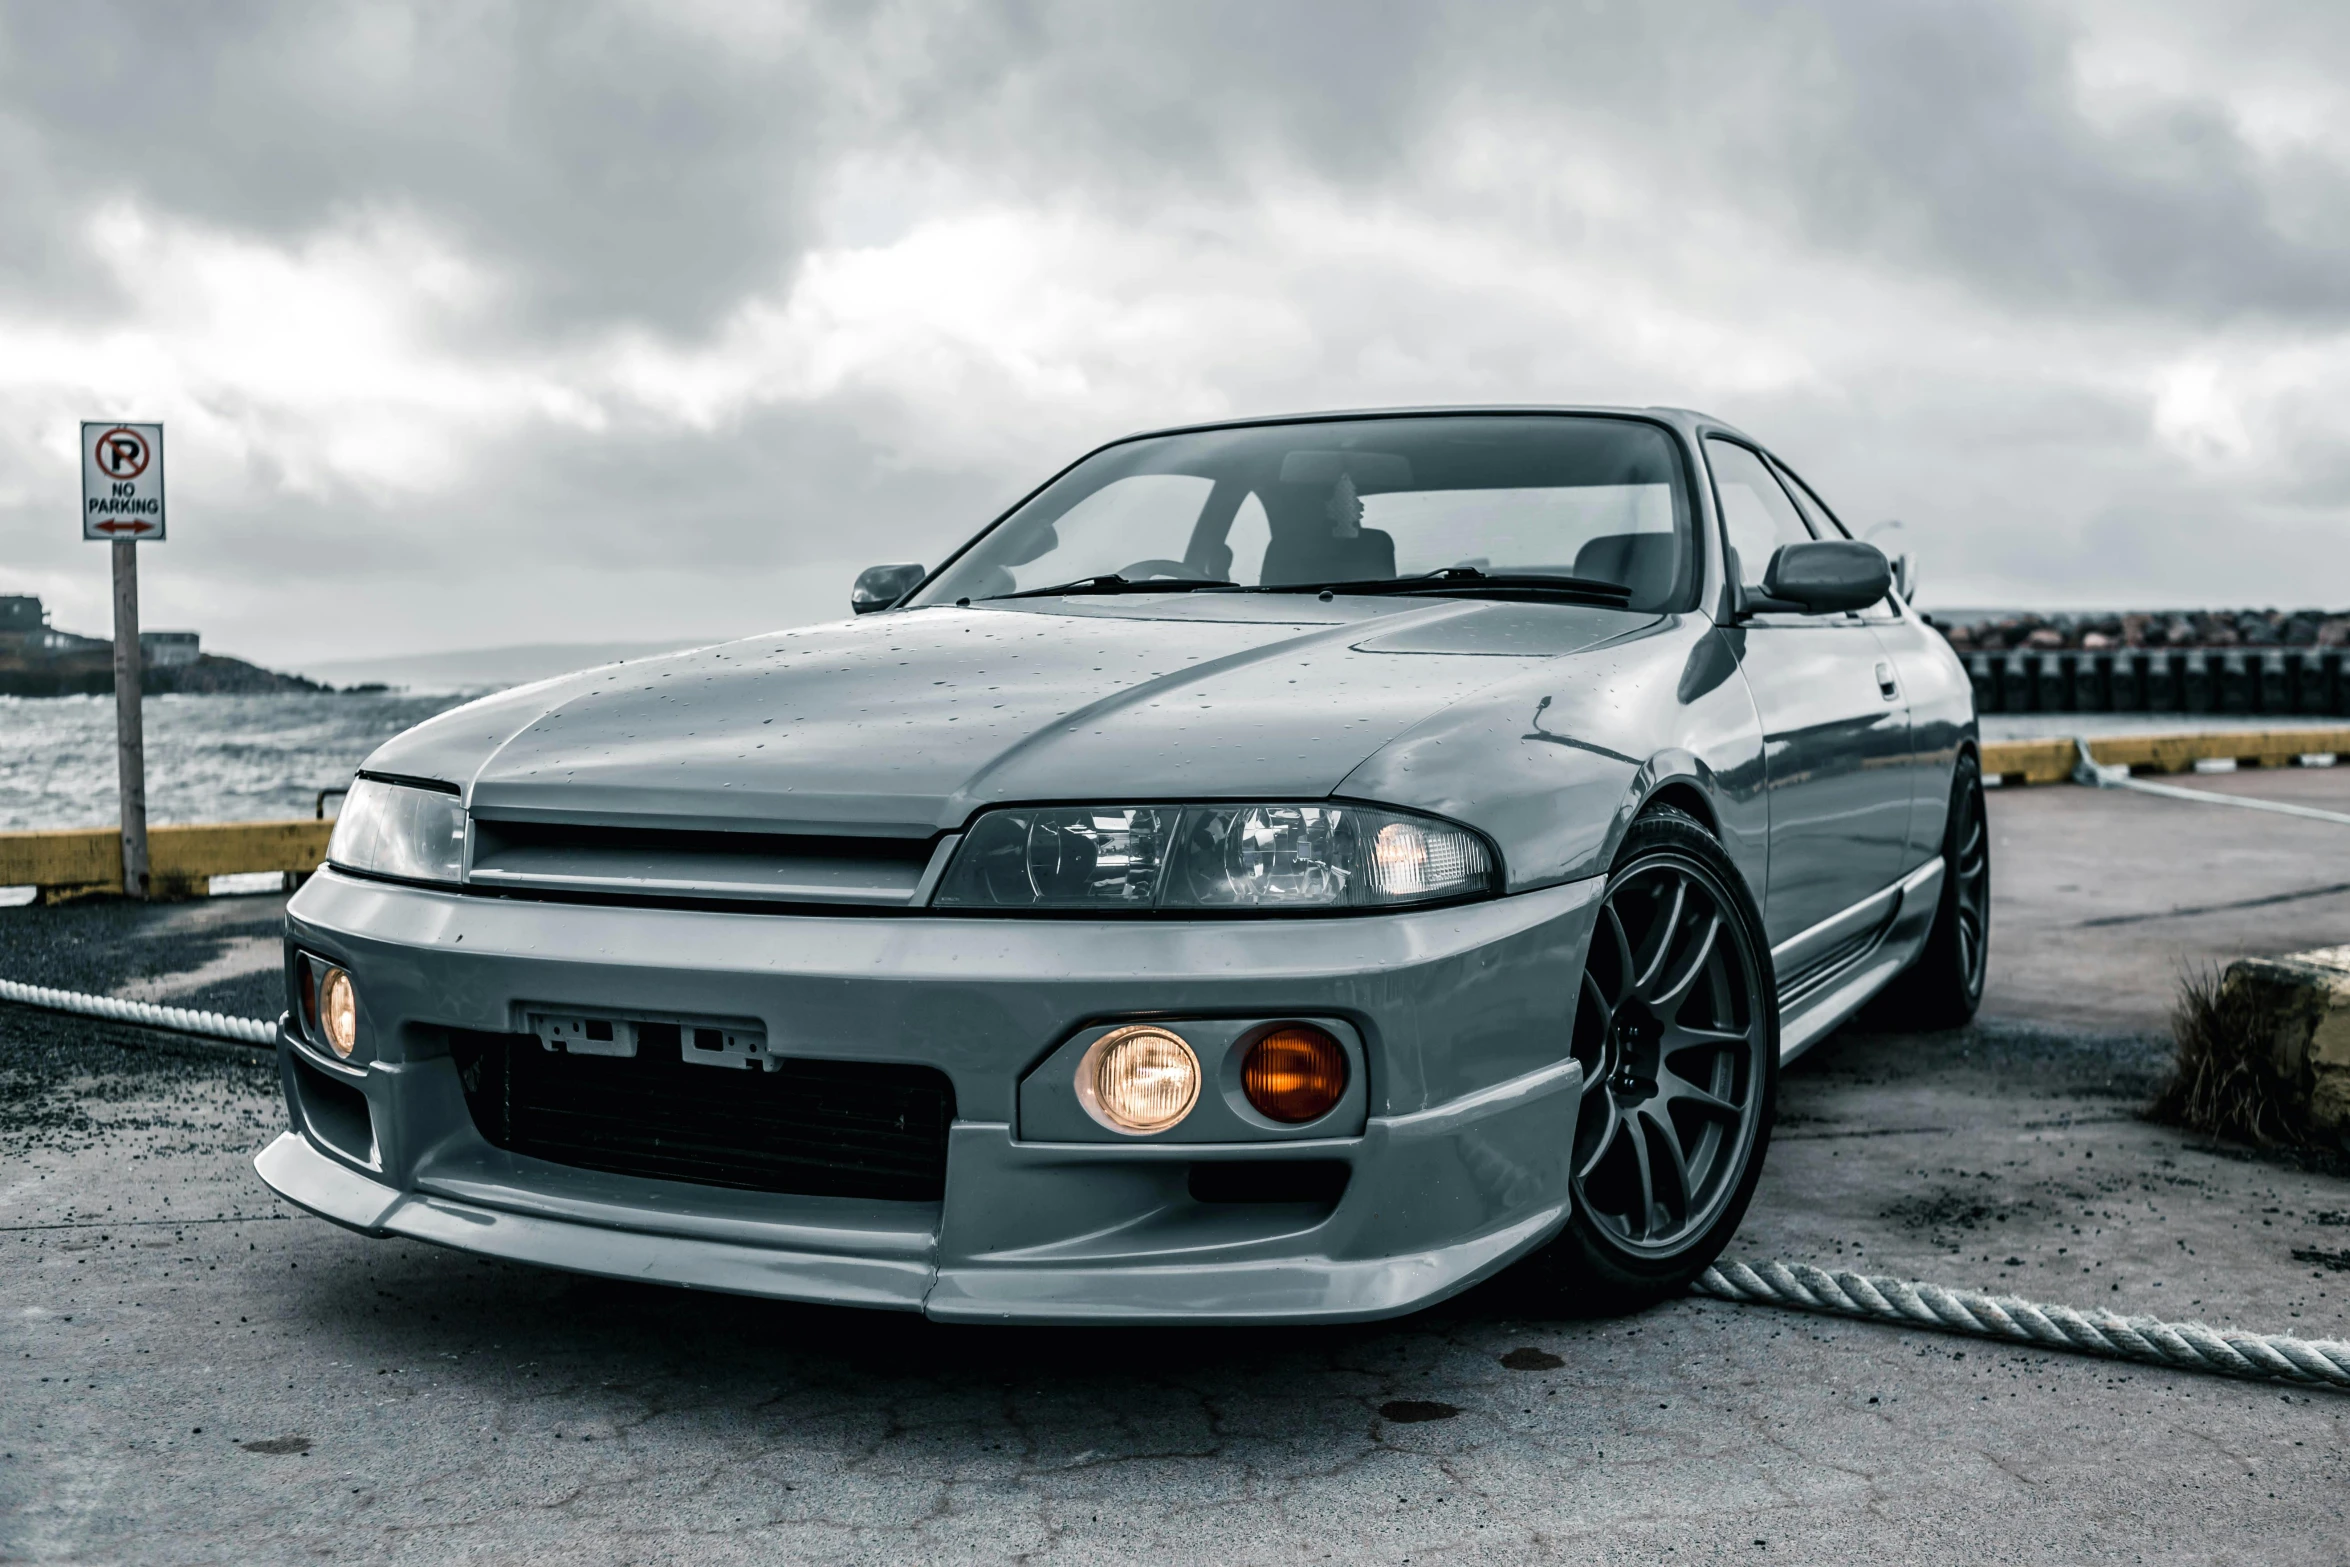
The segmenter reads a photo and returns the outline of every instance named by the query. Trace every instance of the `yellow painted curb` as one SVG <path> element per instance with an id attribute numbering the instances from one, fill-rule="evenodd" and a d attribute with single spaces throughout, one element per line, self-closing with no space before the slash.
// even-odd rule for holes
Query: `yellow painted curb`
<path id="1" fill-rule="evenodd" d="M 200 895 L 211 876 L 260 872 L 310 873 L 322 862 L 334 824 L 331 820 L 294 819 L 285 821 L 159 826 L 149 828 L 149 871 L 158 896 Z M 116 828 L 0 832 L 0 886 L 37 885 L 46 901 L 122 890 L 120 835 Z"/>
<path id="2" fill-rule="evenodd" d="M 2241 766 L 2287 766 L 2305 754 L 2350 754 L 2350 727 L 2195 732 L 2191 733 L 2106 736 L 2089 740 L 2090 755 L 2101 765 L 2126 766 L 2134 773 L 2175 773 L 2190 770 L 2198 759 L 2231 759 Z M 1984 743 L 1980 749 L 1985 777 L 1998 777 L 2007 785 L 2068 781 L 2079 758 L 2073 738 Z"/>

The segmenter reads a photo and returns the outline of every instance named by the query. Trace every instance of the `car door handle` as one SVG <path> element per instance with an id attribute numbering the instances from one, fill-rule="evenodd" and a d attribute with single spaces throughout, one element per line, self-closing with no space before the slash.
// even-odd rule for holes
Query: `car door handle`
<path id="1" fill-rule="evenodd" d="M 1875 667 L 1875 677 L 1882 697 L 1888 701 L 1898 699 L 1898 684 L 1892 667 L 1889 662 L 1879 661 Z"/>

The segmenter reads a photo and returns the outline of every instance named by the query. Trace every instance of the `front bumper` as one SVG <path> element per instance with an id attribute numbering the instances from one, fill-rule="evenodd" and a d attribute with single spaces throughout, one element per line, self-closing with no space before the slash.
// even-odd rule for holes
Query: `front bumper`
<path id="1" fill-rule="evenodd" d="M 1416 1309 L 1478 1281 L 1540 1243 L 1563 1221 L 1579 1069 L 1566 1054 L 1597 880 L 1453 908 L 1344 920 L 1149 923 L 723 913 L 527 902 L 392 887 L 326 872 L 289 906 L 289 941 L 354 971 L 362 1000 L 362 1069 L 329 1060 L 288 1031 L 278 1047 L 293 1126 L 255 1159 L 264 1181 L 294 1203 L 346 1226 L 586 1273 L 798 1300 L 924 1311 L 935 1318 L 998 1321 L 1232 1322 L 1377 1318 Z M 935 1203 L 786 1195 L 590 1171 L 493 1147 L 473 1122 L 445 1041 L 452 1029 L 513 1033 L 528 1006 L 755 1017 L 795 1057 L 927 1064 L 952 1080 L 958 1117 L 947 1133 L 943 1197 Z M 1125 1018 L 1336 1016 L 1361 1035 L 1370 1111 L 1347 1135 L 1208 1143 L 1023 1141 L 1015 1104 L 1021 1075 L 1079 1028 Z M 1328 1204 L 1194 1201 L 1189 1176 L 1203 1163 L 1287 1160 L 1344 1164 L 1344 1193 Z"/>

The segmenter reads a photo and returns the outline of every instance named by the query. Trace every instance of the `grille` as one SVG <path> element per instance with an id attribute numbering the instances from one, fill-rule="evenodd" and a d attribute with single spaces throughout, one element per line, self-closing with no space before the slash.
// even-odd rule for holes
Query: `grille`
<path id="1" fill-rule="evenodd" d="M 822 837 L 741 831 L 697 831 L 636 827 L 620 828 L 503 819 L 475 816 L 468 882 L 480 888 L 549 894 L 615 895 L 660 898 L 695 897 L 868 905 L 905 905 L 912 900 L 935 849 L 928 838 Z"/>
<path id="2" fill-rule="evenodd" d="M 625 1058 L 560 1054 L 546 1050 L 535 1036 L 459 1033 L 451 1047 L 475 1125 L 488 1142 L 516 1153 L 580 1168 L 671 1181 L 777 1193 L 936 1202 L 943 1196 L 948 1129 L 954 1118 L 953 1086 L 942 1071 L 920 1066 L 783 1059 L 775 1071 L 742 1070 L 694 1064 L 656 1052 Z"/>

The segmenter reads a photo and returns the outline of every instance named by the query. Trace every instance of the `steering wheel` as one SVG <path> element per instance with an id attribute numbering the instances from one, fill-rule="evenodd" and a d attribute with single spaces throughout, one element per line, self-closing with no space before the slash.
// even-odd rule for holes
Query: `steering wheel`
<path id="1" fill-rule="evenodd" d="M 1187 562 L 1160 558 L 1153 558 L 1136 562 L 1120 569 L 1117 575 L 1131 581 L 1145 581 L 1155 577 L 1171 577 L 1193 579 L 1201 575 L 1200 569 Z"/>

